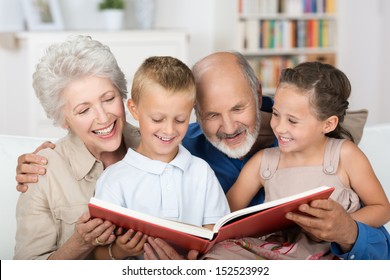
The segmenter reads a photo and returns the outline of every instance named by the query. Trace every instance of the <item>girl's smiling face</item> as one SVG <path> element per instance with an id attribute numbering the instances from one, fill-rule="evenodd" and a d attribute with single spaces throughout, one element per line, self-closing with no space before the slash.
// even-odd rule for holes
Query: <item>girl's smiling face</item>
<path id="1" fill-rule="evenodd" d="M 282 151 L 300 151 L 314 145 L 325 138 L 324 132 L 326 121 L 321 121 L 317 119 L 311 106 L 309 100 L 309 94 L 306 94 L 300 91 L 296 86 L 287 84 L 279 87 L 276 92 L 271 122 L 271 126 L 275 135 L 278 140 L 279 146 Z"/>

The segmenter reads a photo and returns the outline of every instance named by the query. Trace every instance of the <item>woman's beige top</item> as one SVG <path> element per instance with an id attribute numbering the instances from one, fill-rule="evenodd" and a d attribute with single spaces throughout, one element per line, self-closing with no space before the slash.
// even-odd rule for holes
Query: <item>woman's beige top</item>
<path id="1" fill-rule="evenodd" d="M 58 141 L 54 150 L 50 149 L 43 150 L 38 153 L 48 158 L 48 163 L 46 175 L 40 176 L 38 183 L 29 185 L 28 191 L 20 195 L 16 209 L 17 228 L 16 237 L 16 243 L 14 259 L 46 259 L 63 244 L 73 234 L 76 222 L 82 214 L 88 211 L 87 204 L 94 193 L 96 181 L 103 171 L 103 164 L 92 155 L 78 136 L 70 132 L 68 135 Z M 135 148 L 139 142 L 139 133 L 137 128 L 127 124 L 124 131 L 125 146 Z"/>

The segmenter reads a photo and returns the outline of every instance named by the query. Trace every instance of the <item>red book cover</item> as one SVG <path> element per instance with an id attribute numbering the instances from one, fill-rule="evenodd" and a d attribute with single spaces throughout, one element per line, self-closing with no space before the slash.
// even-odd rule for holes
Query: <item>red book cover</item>
<path id="1" fill-rule="evenodd" d="M 214 227 L 214 230 L 155 217 L 148 215 L 106 202 L 93 197 L 88 205 L 91 217 L 104 219 L 124 228 L 130 228 L 144 233 L 150 236 L 161 238 L 170 243 L 184 249 L 194 249 L 204 253 L 208 251 L 215 243 L 231 238 L 252 237 L 256 237 L 271 233 L 295 225 L 284 217 L 287 212 L 297 212 L 299 205 L 308 203 L 317 199 L 328 199 L 335 188 L 329 187 L 319 187 L 312 190 L 295 195 L 272 201 L 233 212 L 221 218 Z"/>

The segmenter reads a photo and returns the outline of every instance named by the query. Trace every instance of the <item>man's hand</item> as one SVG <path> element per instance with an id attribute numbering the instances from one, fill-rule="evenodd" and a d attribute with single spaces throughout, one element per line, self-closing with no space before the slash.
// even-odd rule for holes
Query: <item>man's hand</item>
<path id="1" fill-rule="evenodd" d="M 330 199 L 327 200 L 316 200 L 311 202 L 310 205 L 306 204 L 300 205 L 299 210 L 305 214 L 292 213 L 292 212 L 286 214 L 286 217 L 296 223 L 305 231 L 317 238 L 325 241 L 337 243 L 345 253 L 351 250 L 358 236 L 358 230 L 356 222 L 353 219 L 344 209 L 340 204 Z"/>
<path id="2" fill-rule="evenodd" d="M 148 237 L 148 243 L 144 244 L 144 259 L 147 260 L 186 260 L 184 259 L 191 260 L 196 260 L 198 255 L 198 251 L 194 250 L 190 250 L 188 253 L 187 258 L 185 258 L 181 255 L 172 247 L 162 239 L 156 238 Z"/>
<path id="3" fill-rule="evenodd" d="M 26 192 L 28 188 L 27 184 L 32 183 L 36 183 L 38 180 L 38 175 L 44 175 L 47 169 L 43 166 L 47 164 L 47 159 L 37 154 L 41 149 L 49 148 L 54 149 L 56 145 L 48 141 L 47 141 L 42 144 L 32 153 L 28 154 L 24 154 L 18 157 L 18 162 L 16 170 L 16 178 L 17 184 L 16 189 L 20 192 Z"/>

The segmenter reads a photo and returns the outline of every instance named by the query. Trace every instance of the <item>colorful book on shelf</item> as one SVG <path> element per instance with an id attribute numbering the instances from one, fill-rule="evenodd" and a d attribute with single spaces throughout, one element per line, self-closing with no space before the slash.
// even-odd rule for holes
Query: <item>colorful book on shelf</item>
<path id="1" fill-rule="evenodd" d="M 326 0 L 325 5 L 325 12 L 329 14 L 334 14 L 336 11 L 336 0 Z"/>
<path id="2" fill-rule="evenodd" d="M 104 219 L 124 228 L 130 228 L 144 233 L 150 236 L 161 238 L 172 244 L 185 249 L 194 249 L 203 253 L 208 251 L 215 243 L 231 238 L 235 238 L 260 236 L 274 232 L 294 225 L 294 223 L 284 217 L 287 212 L 297 212 L 299 205 L 307 203 L 317 199 L 327 199 L 335 188 L 323 186 L 311 190 L 287 197 L 236 211 L 229 214 L 221 218 L 215 225 L 213 230 L 201 227 L 160 218 L 152 216 L 135 211 L 92 197 L 88 205 L 91 217 Z"/>

